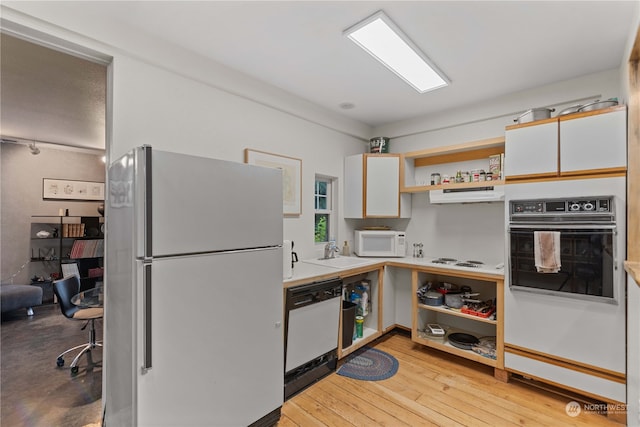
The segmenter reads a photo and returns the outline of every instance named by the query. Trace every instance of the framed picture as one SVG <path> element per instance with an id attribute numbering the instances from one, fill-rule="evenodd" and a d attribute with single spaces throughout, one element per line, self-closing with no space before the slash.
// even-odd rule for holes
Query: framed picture
<path id="1" fill-rule="evenodd" d="M 64 180 L 43 178 L 43 199 L 46 200 L 66 200 L 103 201 L 105 196 L 104 183 L 100 182 L 69 180 Z"/>
<path id="2" fill-rule="evenodd" d="M 283 174 L 283 211 L 285 216 L 297 216 L 301 215 L 302 177 L 302 160 L 295 158 L 249 149 L 245 149 L 245 163 L 280 169 Z"/>

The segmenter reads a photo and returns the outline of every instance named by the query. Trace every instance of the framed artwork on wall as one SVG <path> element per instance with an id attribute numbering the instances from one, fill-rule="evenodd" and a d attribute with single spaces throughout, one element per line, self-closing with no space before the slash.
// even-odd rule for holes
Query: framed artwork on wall
<path id="1" fill-rule="evenodd" d="M 100 182 L 70 180 L 66 180 L 43 178 L 43 200 L 64 200 L 103 201 L 105 196 L 104 183 Z"/>
<path id="2" fill-rule="evenodd" d="M 297 216 L 301 215 L 302 179 L 302 160 L 296 158 L 285 156 L 249 149 L 245 149 L 245 163 L 280 169 L 283 175 L 283 208 L 284 216 Z"/>

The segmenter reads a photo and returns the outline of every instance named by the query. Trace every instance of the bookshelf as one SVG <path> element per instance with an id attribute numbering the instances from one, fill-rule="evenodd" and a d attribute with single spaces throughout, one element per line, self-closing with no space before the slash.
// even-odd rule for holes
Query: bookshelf
<path id="1" fill-rule="evenodd" d="M 104 249 L 104 221 L 103 217 L 79 216 L 56 216 L 34 215 L 31 222 L 30 251 L 30 262 L 43 264 L 43 270 L 49 271 L 52 279 L 60 277 L 72 270 L 68 264 L 75 264 L 81 280 L 81 291 L 95 286 L 96 281 L 102 280 Z"/>

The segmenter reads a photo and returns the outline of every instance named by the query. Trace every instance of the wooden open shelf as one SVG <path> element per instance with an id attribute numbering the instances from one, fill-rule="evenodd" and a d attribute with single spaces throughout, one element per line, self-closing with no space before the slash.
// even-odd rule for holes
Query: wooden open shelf
<path id="1" fill-rule="evenodd" d="M 418 304 L 418 308 L 438 312 L 445 313 L 449 315 L 465 318 L 485 323 L 496 325 L 497 322 L 488 318 L 485 318 L 461 312 L 454 309 L 451 309 L 445 306 L 431 306 L 423 304 Z"/>
<path id="2" fill-rule="evenodd" d="M 498 361 L 481 355 L 471 350 L 467 350 L 456 347 L 451 344 L 446 337 L 443 339 L 433 338 L 429 338 L 421 336 L 412 337 L 412 341 L 413 341 L 419 344 L 462 357 L 480 363 L 496 368 L 498 367 Z M 469 333 L 466 331 L 452 328 L 447 334 L 447 337 L 450 333 L 459 332 Z"/>
<path id="3" fill-rule="evenodd" d="M 436 185 L 413 185 L 413 181 L 407 178 L 407 173 L 411 178 L 415 172 L 415 168 L 429 166 L 450 164 L 476 160 L 487 159 L 492 155 L 504 153 L 505 140 L 504 136 L 441 147 L 437 147 L 404 153 L 401 162 L 401 182 L 400 189 L 401 193 L 415 193 L 438 189 L 468 188 L 501 185 L 505 184 L 502 180 Z"/>

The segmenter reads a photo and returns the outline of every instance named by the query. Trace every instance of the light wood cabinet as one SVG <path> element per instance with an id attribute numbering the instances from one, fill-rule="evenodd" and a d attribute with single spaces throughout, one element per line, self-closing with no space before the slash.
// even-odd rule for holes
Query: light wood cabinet
<path id="1" fill-rule="evenodd" d="M 400 166 L 401 154 L 361 154 L 347 157 L 345 161 L 344 209 L 344 218 L 409 218 L 411 214 L 411 198 L 400 194 Z"/>
<path id="2" fill-rule="evenodd" d="M 605 109 L 573 114 L 522 124 L 507 126 L 505 137 L 505 176 L 508 181 L 514 181 L 596 176 L 616 176 L 626 173 L 626 106 L 617 106 Z"/>
<path id="3" fill-rule="evenodd" d="M 424 267 L 412 269 L 412 341 L 422 345 L 478 362 L 495 368 L 495 377 L 504 378 L 504 328 L 503 321 L 504 311 L 503 300 L 504 278 L 500 276 L 462 272 L 454 272 L 433 268 Z M 427 281 L 453 283 L 459 285 L 467 285 L 480 294 L 482 300 L 495 299 L 497 320 L 464 313 L 459 310 L 450 309 L 445 306 L 431 306 L 420 303 L 416 292 Z M 479 338 L 488 336 L 495 337 L 496 344 L 495 359 L 484 356 L 473 351 L 459 348 L 452 345 L 447 338 L 430 338 L 423 332 L 428 323 L 436 323 L 441 325 L 446 331 L 448 335 L 455 332 L 464 332 L 475 336 Z"/>

